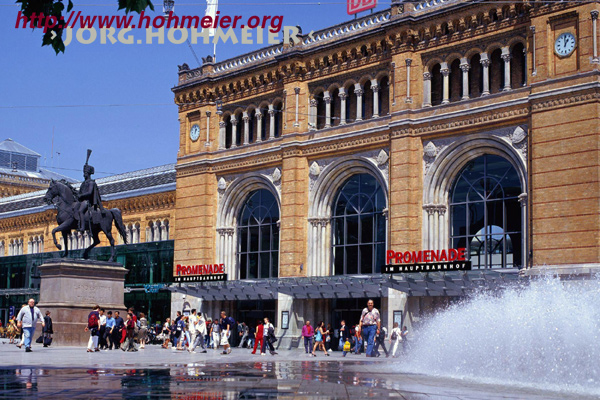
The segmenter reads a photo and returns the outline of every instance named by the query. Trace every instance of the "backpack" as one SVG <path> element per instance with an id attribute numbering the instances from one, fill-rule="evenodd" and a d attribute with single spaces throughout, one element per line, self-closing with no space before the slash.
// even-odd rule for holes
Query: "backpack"
<path id="1" fill-rule="evenodd" d="M 397 340 L 397 334 L 395 330 L 392 332 L 391 339 L 392 340 Z"/>
<path id="2" fill-rule="evenodd" d="M 98 316 L 95 312 L 91 312 L 88 318 L 88 328 L 90 329 L 94 328 L 98 328 L 98 324 L 99 320 Z"/>
<path id="3" fill-rule="evenodd" d="M 344 343 L 343 347 L 343 351 L 346 352 L 347 352 L 351 350 L 351 344 L 348 340 Z"/>

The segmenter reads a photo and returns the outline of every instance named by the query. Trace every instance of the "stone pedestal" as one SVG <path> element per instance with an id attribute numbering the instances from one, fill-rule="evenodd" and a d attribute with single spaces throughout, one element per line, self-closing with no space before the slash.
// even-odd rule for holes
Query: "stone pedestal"
<path id="1" fill-rule="evenodd" d="M 84 260 L 64 259 L 53 259 L 38 267 L 41 275 L 39 308 L 44 316 L 46 311 L 50 311 L 53 323 L 53 344 L 60 345 L 85 345 L 89 338 L 89 333 L 84 331 L 87 324 L 87 316 L 96 304 L 107 310 L 124 312 L 124 281 L 127 270 L 119 263 Z"/>

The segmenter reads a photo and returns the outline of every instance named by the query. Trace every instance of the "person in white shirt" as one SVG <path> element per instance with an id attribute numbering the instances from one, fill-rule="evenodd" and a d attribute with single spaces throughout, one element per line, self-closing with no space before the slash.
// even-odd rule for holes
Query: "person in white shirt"
<path id="1" fill-rule="evenodd" d="M 201 315 L 199 317 L 197 314 L 197 310 L 192 308 L 191 314 L 189 318 L 189 330 L 191 337 L 190 345 L 188 349 L 189 353 L 195 353 L 195 350 L 199 343 L 202 343 L 203 353 L 207 353 L 204 347 L 204 336 L 206 329 L 205 322 Z"/>
<path id="2" fill-rule="evenodd" d="M 100 319 L 99 340 L 99 349 L 103 349 L 107 348 L 107 344 L 105 336 L 105 333 L 107 321 L 107 316 L 103 313 L 105 313 L 105 311 L 102 307 L 99 312 L 100 314 Z"/>
<path id="3" fill-rule="evenodd" d="M 17 322 L 19 327 L 22 328 L 23 334 L 23 343 L 26 348 L 26 352 L 31 352 L 32 339 L 34 335 L 37 321 L 41 321 L 42 327 L 46 326 L 41 312 L 38 307 L 35 306 L 35 301 L 32 297 L 28 302 L 19 312 L 17 316 Z"/>
<path id="4" fill-rule="evenodd" d="M 401 331 L 397 322 L 395 322 L 393 326 L 393 328 L 390 335 L 390 341 L 392 349 L 392 357 L 397 357 L 396 354 L 399 344 L 403 340 L 402 338 Z"/>

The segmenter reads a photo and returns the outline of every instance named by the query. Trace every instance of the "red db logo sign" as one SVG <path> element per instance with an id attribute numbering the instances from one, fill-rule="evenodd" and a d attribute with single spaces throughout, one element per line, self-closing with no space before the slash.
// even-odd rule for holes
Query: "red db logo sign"
<path id="1" fill-rule="evenodd" d="M 347 0 L 347 13 L 350 15 L 354 14 L 370 9 L 375 8 L 377 4 L 377 0 Z"/>

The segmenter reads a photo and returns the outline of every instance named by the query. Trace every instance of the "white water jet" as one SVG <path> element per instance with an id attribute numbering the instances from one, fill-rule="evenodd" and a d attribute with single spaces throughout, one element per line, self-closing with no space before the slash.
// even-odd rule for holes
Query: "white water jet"
<path id="1" fill-rule="evenodd" d="M 600 280 L 562 282 L 557 279 L 547 278 L 531 282 L 529 286 L 509 288 L 500 293 L 482 293 L 437 313 L 410 337 L 410 351 L 401 362 L 401 371 L 446 376 L 502 384 L 531 386 L 545 389 L 584 392 L 590 394 L 600 394 Z"/>

